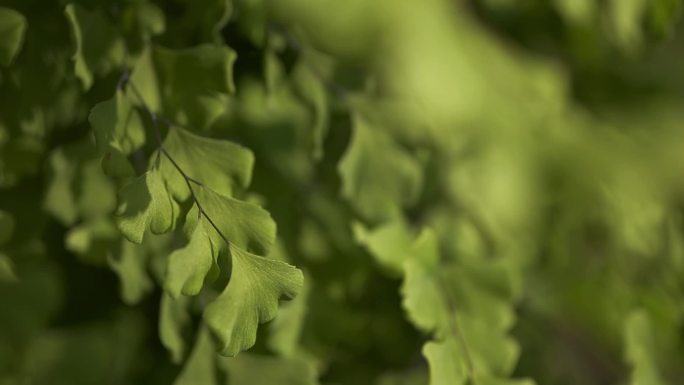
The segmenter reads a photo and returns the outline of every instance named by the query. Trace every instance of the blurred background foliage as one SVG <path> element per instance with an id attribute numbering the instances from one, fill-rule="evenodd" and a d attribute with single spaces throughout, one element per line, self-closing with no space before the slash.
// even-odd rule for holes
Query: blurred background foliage
<path id="1" fill-rule="evenodd" d="M 465 384 L 680 384 L 684 374 L 684 35 L 681 0 L 425 0 L 418 2 L 390 0 L 74 0 L 0 0 L 0 384 L 303 384 L 452 385 Z M 148 238 L 139 246 L 122 238 L 112 219 L 122 181 L 105 175 L 88 120 L 90 108 L 113 95 L 127 67 L 147 98 L 160 83 L 152 108 L 203 136 L 234 140 L 255 152 L 251 198 L 270 211 L 278 225 L 278 245 L 272 257 L 288 260 L 305 271 L 305 290 L 294 300 L 283 304 L 275 321 L 260 326 L 256 347 L 233 358 L 219 356 L 201 317 L 208 295 L 172 301 L 161 289 L 168 255 L 183 244 L 182 231 Z M 140 114 L 146 137 L 134 138 L 125 154 L 140 175 L 155 147 L 148 118 Z"/>

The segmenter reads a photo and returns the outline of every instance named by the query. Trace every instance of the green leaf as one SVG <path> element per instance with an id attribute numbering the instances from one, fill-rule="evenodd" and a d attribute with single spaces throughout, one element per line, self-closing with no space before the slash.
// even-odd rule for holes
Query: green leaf
<path id="1" fill-rule="evenodd" d="M 460 385 L 464 384 L 468 378 L 468 368 L 463 359 L 456 359 L 463 356 L 463 352 L 459 346 L 459 344 L 454 338 L 449 338 L 444 341 L 438 342 L 429 342 L 423 346 L 423 353 L 428 361 L 430 372 L 430 385 Z"/>
<path id="2" fill-rule="evenodd" d="M 27 26 L 27 22 L 24 16 L 18 12 L 8 8 L 0 7 L 0 65 L 5 66 L 9 66 L 19 52 L 23 43 L 25 33 Z"/>
<path id="3" fill-rule="evenodd" d="M 508 301 L 512 300 L 511 282 L 505 269 L 495 264 L 474 267 L 466 265 L 457 265 L 450 261 L 441 262 L 439 247 L 433 231 L 425 230 L 416 241 L 411 251 L 412 257 L 407 260 L 404 265 L 405 278 L 402 287 L 404 299 L 403 304 L 411 320 L 424 331 L 436 331 L 440 334 L 450 329 L 450 322 L 457 307 L 461 317 L 469 321 L 479 320 L 488 324 L 495 330 L 506 330 L 514 323 L 514 315 Z"/>
<path id="4" fill-rule="evenodd" d="M 236 191 L 241 191 L 247 188 L 251 180 L 251 174 L 255 158 L 250 150 L 230 141 L 213 139 L 196 135 L 180 127 L 172 127 L 164 141 L 164 148 L 185 173 L 203 184 L 219 193 L 230 196 Z M 174 197 L 182 201 L 190 198 L 190 192 L 182 176 L 167 157 L 162 157 L 160 169 L 163 177 L 167 182 Z"/>
<path id="5" fill-rule="evenodd" d="M 14 269 L 13 264 L 9 256 L 0 253 L 0 282 L 12 282 L 17 281 L 17 277 Z"/>
<path id="6" fill-rule="evenodd" d="M 442 261 L 436 237 L 432 231 L 426 230 L 421 233 L 404 265 L 404 281 L 402 285 L 403 305 L 410 320 L 421 330 L 433 333 L 440 343 L 426 347 L 426 356 L 442 366 L 447 360 L 444 356 L 453 353 L 450 359 L 453 363 L 446 372 L 444 383 L 457 379 L 463 365 L 470 361 L 476 376 L 487 375 L 498 378 L 508 376 L 513 369 L 519 353 L 518 345 L 506 335 L 514 320 L 510 290 L 503 290 L 495 285 L 500 281 L 507 282 L 509 278 L 495 265 L 478 269 L 464 265 L 456 265 L 451 261 Z M 488 285 L 493 276 L 495 287 Z M 457 344 L 458 349 L 454 348 L 451 344 Z"/>
<path id="7" fill-rule="evenodd" d="M 268 347 L 283 357 L 293 357 L 299 348 L 300 340 L 304 330 L 304 324 L 308 308 L 308 304 L 310 293 L 309 279 L 306 277 L 303 282 L 302 290 L 294 299 L 282 305 L 277 316 L 269 326 L 269 334 Z"/>
<path id="8" fill-rule="evenodd" d="M 258 47 L 263 47 L 269 31 L 268 24 L 268 2 L 263 0 L 232 0 L 236 9 L 235 14 L 240 16 L 235 20 L 236 26 L 247 39 L 253 44 Z"/>
<path id="9" fill-rule="evenodd" d="M 420 166 L 414 158 L 395 144 L 389 135 L 377 127 L 373 127 L 363 118 L 356 116 L 354 120 L 352 138 L 348 148 L 338 166 L 339 172 L 342 179 L 342 195 L 365 219 L 378 222 L 398 216 L 403 208 L 410 207 L 418 198 L 422 185 L 422 174 Z"/>
<path id="10" fill-rule="evenodd" d="M 121 91 L 117 91 L 111 99 L 97 104 L 91 111 L 88 119 L 93 129 L 98 152 L 102 157 L 102 169 L 109 175 L 127 177 L 134 175 L 134 170 L 125 157 L 142 146 L 145 141 L 145 132 L 140 116 L 131 103 Z"/>
<path id="11" fill-rule="evenodd" d="M 160 234 L 171 231 L 174 226 L 175 219 L 178 215 L 179 208 L 171 197 L 163 180 L 155 167 L 144 174 L 125 185 L 119 193 L 120 201 L 116 216 L 117 226 L 127 239 L 135 243 L 141 243 L 145 232 L 148 228 L 155 234 Z"/>
<path id="12" fill-rule="evenodd" d="M 175 363 L 180 363 L 186 351 L 186 345 L 183 336 L 183 329 L 188 326 L 191 320 L 188 311 L 189 300 L 185 297 L 174 299 L 164 292 L 161 299 L 159 321 L 158 330 L 159 328 L 159 336 L 162 343 L 171 354 L 171 360 Z"/>
<path id="13" fill-rule="evenodd" d="M 129 305 L 133 305 L 139 303 L 142 298 L 153 289 L 153 283 L 147 271 L 148 257 L 141 246 L 130 242 L 126 240 L 122 240 L 117 255 L 111 255 L 109 259 L 109 265 L 119 277 L 121 284 L 121 296 L 124 302 Z"/>
<path id="14" fill-rule="evenodd" d="M 189 296 L 198 294 L 202 288 L 208 273 L 213 266 L 217 269 L 218 248 L 212 244 L 208 227 L 210 226 L 204 218 L 200 218 L 192 233 L 189 243 L 184 247 L 173 252 L 169 257 L 168 266 L 165 283 L 165 290 L 174 298 L 178 298 L 181 294 Z"/>
<path id="15" fill-rule="evenodd" d="M 58 148 L 51 153 L 48 160 L 49 167 L 53 175 L 51 182 L 47 187 L 44 202 L 44 206 L 47 211 L 58 219 L 64 224 L 69 225 L 74 223 L 78 216 L 78 211 L 74 188 L 72 185 L 77 173 L 77 166 L 64 149 Z"/>
<path id="16" fill-rule="evenodd" d="M 436 342 L 434 341 L 426 343 L 423 348 L 423 353 L 427 360 L 430 371 L 430 385 L 453 385 L 466 384 L 469 370 L 465 360 L 457 358 L 463 357 L 465 353 L 458 342 L 455 338 L 449 337 L 442 341 Z M 492 375 L 486 371 L 476 370 L 475 375 L 476 381 L 472 381 L 478 384 L 495 385 L 534 385 L 533 381 L 526 379 L 507 379 Z"/>
<path id="17" fill-rule="evenodd" d="M 80 164 L 79 173 L 75 180 L 76 190 L 79 193 L 77 201 L 77 208 L 82 218 L 94 218 L 107 216 L 113 212 L 116 207 L 116 201 L 115 186 L 110 179 L 103 175 L 99 162 L 90 154 L 89 159 Z"/>
<path id="18" fill-rule="evenodd" d="M 65 14 L 69 23 L 74 50 L 72 58 L 74 62 L 74 70 L 77 77 L 81 82 L 84 90 L 88 90 L 92 85 L 94 75 L 104 75 L 117 68 L 123 64 L 125 53 L 125 46 L 123 40 L 115 28 L 100 11 L 90 12 L 75 4 L 68 4 L 65 9 Z"/>
<path id="19" fill-rule="evenodd" d="M 135 2 L 126 4 L 121 18 L 124 25 L 127 31 L 132 31 L 134 35 L 138 36 L 141 44 L 149 43 L 151 37 L 163 34 L 166 28 L 165 16 L 162 10 L 154 4 L 146 1 L 142 2 Z"/>
<path id="20" fill-rule="evenodd" d="M 608 3 L 610 4 L 608 19 L 610 23 L 616 44 L 621 48 L 627 51 L 633 51 L 641 47 L 643 37 L 643 26 L 648 4 L 649 2 L 645 0 L 626 0 L 624 1 L 614 0 Z"/>
<path id="21" fill-rule="evenodd" d="M 421 366 L 419 367 L 414 367 L 404 370 L 391 370 L 384 373 L 379 377 L 375 384 L 376 385 L 428 385 L 429 381 L 427 368 Z"/>
<path id="22" fill-rule="evenodd" d="M 293 70 L 292 79 L 295 90 L 297 93 L 310 107 L 312 115 L 312 154 L 315 161 L 323 158 L 323 143 L 327 134 L 329 122 L 328 95 L 323 81 L 316 71 L 310 66 L 319 64 L 315 62 L 310 65 L 302 59 Z"/>
<path id="23" fill-rule="evenodd" d="M 414 237 L 408 225 L 402 220 L 397 220 L 388 222 L 370 230 L 366 228 L 360 223 L 354 223 L 352 228 L 356 241 L 364 245 L 380 264 L 395 275 L 402 272 L 404 262 L 410 254 L 408 254 L 414 242 Z"/>
<path id="24" fill-rule="evenodd" d="M 654 332 L 651 318 L 648 313 L 642 310 L 636 310 L 631 313 L 625 322 L 624 331 L 624 335 L 626 347 L 626 358 L 628 362 L 632 367 L 631 380 L 630 385 L 665 385 L 666 383 L 662 378 L 658 365 L 658 356 L 655 343 Z"/>
<path id="25" fill-rule="evenodd" d="M 423 330 L 429 332 L 448 329 L 450 315 L 440 283 L 436 275 L 439 270 L 440 256 L 436 238 L 431 231 L 423 231 L 410 252 L 414 257 L 407 260 L 404 265 L 404 273 L 405 277 L 401 289 L 403 296 L 402 304 L 408 314 L 409 319 L 417 326 Z"/>
<path id="26" fill-rule="evenodd" d="M 148 46 L 143 51 L 137 61 L 130 75 L 129 83 L 128 87 L 135 87 L 147 107 L 154 111 L 161 112 L 162 104 L 161 96 L 159 92 L 160 83 L 157 77 L 154 61 L 154 51 L 152 47 Z M 135 99 L 136 103 L 141 101 Z"/>
<path id="27" fill-rule="evenodd" d="M 498 378 L 487 376 L 483 376 L 480 378 L 478 378 L 479 383 L 486 385 L 535 385 L 535 381 L 530 379 L 506 379 Z"/>
<path id="28" fill-rule="evenodd" d="M 175 380 L 174 385 L 219 385 L 216 375 L 216 364 L 214 347 L 209 333 L 205 327 L 201 327 L 198 333 L 194 347 L 189 357 L 185 363 L 179 375 Z"/>
<path id="29" fill-rule="evenodd" d="M 286 263 L 258 256 L 244 251 L 236 247 L 231 247 L 232 265 L 230 280 L 223 292 L 212 302 L 207 306 L 204 316 L 207 323 L 213 332 L 217 335 L 220 342 L 220 351 L 223 355 L 234 356 L 243 350 L 249 349 L 255 343 L 258 324 L 272 320 L 276 316 L 278 308 L 278 301 L 281 297 L 292 299 L 301 291 L 303 283 L 303 276 L 301 271 Z"/>
<path id="30" fill-rule="evenodd" d="M 318 385 L 316 369 L 311 362 L 300 358 L 283 358 L 267 356 L 246 353 L 234 358 L 223 358 L 219 360 L 219 365 L 227 371 L 230 384 L 239 385 Z"/>
<path id="31" fill-rule="evenodd" d="M 218 42 L 222 41 L 220 31 L 225 27 L 233 13 L 233 6 L 234 0 L 177 0 L 174 4 L 175 13 L 173 22 L 169 22 L 167 36 L 173 36 L 175 40 L 197 42 Z"/>
<path id="32" fill-rule="evenodd" d="M 220 249 L 227 249 L 226 240 L 239 248 L 255 254 L 264 255 L 268 254 L 275 241 L 276 225 L 269 213 L 257 205 L 238 200 L 218 193 L 206 187 L 197 186 L 193 189 L 203 209 L 211 219 L 221 233 L 217 233 L 214 229 L 209 232 L 213 244 L 218 245 Z M 198 214 L 196 204 L 187 215 L 187 223 L 189 228 L 193 228 L 197 222 Z"/>
<path id="33" fill-rule="evenodd" d="M 139 89 L 147 105 L 181 125 L 190 126 L 194 129 L 203 129 L 211 125 L 227 109 L 228 95 L 234 92 L 233 75 L 232 67 L 236 57 L 236 53 L 225 45 L 204 44 L 196 47 L 178 50 L 156 47 L 150 52 L 145 53 L 136 66 L 131 76 L 131 80 Z"/>
<path id="34" fill-rule="evenodd" d="M 116 203 L 115 187 L 111 180 L 102 174 L 97 156 L 89 140 L 81 140 L 63 147 L 56 148 L 49 156 L 50 177 L 44 204 L 45 209 L 64 224 L 71 225 L 79 218 L 92 219 L 108 215 L 115 209 Z"/>
<path id="35" fill-rule="evenodd" d="M 121 234 L 117 229 L 109 215 L 106 215 L 90 218 L 83 221 L 70 229 L 65 238 L 65 244 L 66 248 L 76 254 L 82 262 L 102 266 L 106 264 L 114 247 L 119 244 Z"/>

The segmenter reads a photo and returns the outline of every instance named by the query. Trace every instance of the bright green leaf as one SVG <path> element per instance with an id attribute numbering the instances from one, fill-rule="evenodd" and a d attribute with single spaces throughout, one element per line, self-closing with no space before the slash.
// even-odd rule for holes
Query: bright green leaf
<path id="1" fill-rule="evenodd" d="M 220 235 L 214 229 L 210 231 L 212 243 L 218 245 L 219 249 L 224 249 L 228 246 L 227 241 L 241 249 L 260 255 L 267 255 L 275 241 L 276 225 L 269 213 L 257 205 L 238 200 L 218 193 L 208 188 L 197 186 L 193 189 L 203 209 L 212 220 L 220 232 Z M 187 217 L 187 222 L 192 229 L 198 219 L 197 206 L 193 206 Z"/>
<path id="2" fill-rule="evenodd" d="M 181 294 L 191 296 L 199 293 L 211 268 L 217 264 L 218 251 L 218 247 L 213 245 L 207 227 L 210 226 L 207 222 L 205 218 L 200 218 L 192 233 L 189 243 L 184 247 L 173 252 L 169 257 L 168 267 L 166 276 L 165 287 L 168 293 L 174 298 L 178 298 Z"/>
<path id="3" fill-rule="evenodd" d="M 404 263 L 404 271 L 405 277 L 401 289 L 403 296 L 403 305 L 413 323 L 423 330 L 428 332 L 447 329 L 450 316 L 442 288 L 438 276 L 440 256 L 436 238 L 431 231 L 424 231 L 416 241 L 414 246 L 410 252 L 413 256 Z"/>
<path id="4" fill-rule="evenodd" d="M 15 57 L 19 52 L 23 43 L 25 33 L 27 26 L 27 22 L 24 16 L 18 12 L 8 8 L 0 7 L 0 65 L 5 66 L 9 66 Z"/>
<path id="5" fill-rule="evenodd" d="M 624 328 L 624 333 L 626 348 L 626 356 L 627 360 L 632 367 L 631 381 L 630 385 L 664 385 L 666 384 L 661 375 L 657 362 L 657 352 L 655 344 L 654 332 L 651 319 L 648 313 L 642 310 L 636 310 L 627 318 Z"/>
<path id="6" fill-rule="evenodd" d="M 276 316 L 278 308 L 278 302 L 281 297 L 292 299 L 301 291 L 303 283 L 303 276 L 301 271 L 286 263 L 270 259 L 245 252 L 236 247 L 231 247 L 232 268 L 230 281 L 222 293 L 211 303 L 207 306 L 204 316 L 207 323 L 220 341 L 220 353 L 229 356 L 235 356 L 241 351 L 248 349 L 255 344 L 258 324 L 272 320 Z"/>
<path id="7" fill-rule="evenodd" d="M 180 127 L 172 127 L 164 141 L 164 148 L 187 175 L 219 193 L 230 196 L 235 191 L 243 190 L 250 184 L 254 158 L 252 152 L 246 148 L 229 141 L 208 138 L 196 135 Z M 190 198 L 190 192 L 182 176 L 168 158 L 162 156 L 160 170 L 174 196 L 181 201 Z"/>
<path id="8" fill-rule="evenodd" d="M 127 239 L 135 243 L 141 243 L 145 232 L 148 228 L 155 234 L 161 234 L 169 231 L 173 228 L 179 209 L 171 197 L 164 182 L 155 167 L 149 171 L 125 185 L 119 193 L 120 201 L 116 218 L 118 227 Z"/>
<path id="9" fill-rule="evenodd" d="M 459 344 L 454 338 L 449 338 L 444 341 L 438 342 L 428 342 L 423 349 L 423 353 L 428 361 L 430 372 L 430 385 L 461 385 L 465 383 L 469 375 L 469 370 L 463 357 L 463 352 L 459 346 Z"/>

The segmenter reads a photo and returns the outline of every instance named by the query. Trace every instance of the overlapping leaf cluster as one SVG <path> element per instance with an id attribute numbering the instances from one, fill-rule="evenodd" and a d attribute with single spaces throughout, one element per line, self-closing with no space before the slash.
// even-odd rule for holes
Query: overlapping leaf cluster
<path id="1" fill-rule="evenodd" d="M 0 302 L 4 310 L 0 320 L 0 384 L 69 384 L 101 382 L 159 384 L 370 384 L 387 385 L 676 384 L 683 375 L 684 256 L 681 91 L 680 0 L 531 2 L 426 0 L 419 5 L 403 1 L 223 0 L 89 0 L 63 1 L 14 0 L 0 5 Z"/>

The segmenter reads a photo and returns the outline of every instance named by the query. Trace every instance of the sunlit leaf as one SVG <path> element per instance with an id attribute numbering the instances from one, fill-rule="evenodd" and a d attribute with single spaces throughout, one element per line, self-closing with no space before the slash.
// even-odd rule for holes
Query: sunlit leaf
<path id="1" fill-rule="evenodd" d="M 178 207 L 172 199 L 160 174 L 156 169 L 152 169 L 124 186 L 119 193 L 120 201 L 116 218 L 118 227 L 127 239 L 135 243 L 141 243 L 145 232 L 148 228 L 156 234 L 168 232 L 173 228 L 175 219 L 178 213 Z"/>
<path id="2" fill-rule="evenodd" d="M 229 141 L 213 139 L 196 135 L 180 127 L 172 127 L 164 141 L 164 148 L 177 164 L 185 173 L 206 186 L 222 194 L 231 196 L 235 191 L 242 191 L 250 184 L 254 158 L 251 150 Z M 184 200 L 190 197 L 190 192 L 182 176 L 167 157 L 162 157 L 160 170 L 172 193 L 177 199 Z"/>
<path id="3" fill-rule="evenodd" d="M 220 351 L 222 355 L 233 356 L 255 344 L 258 324 L 272 320 L 276 316 L 278 307 L 278 300 L 282 298 L 289 299 L 294 298 L 302 289 L 303 276 L 301 271 L 286 263 L 251 254 L 236 247 L 231 247 L 232 267 L 230 281 L 222 293 L 212 302 L 207 306 L 204 316 L 207 323 L 218 337 L 220 342 Z"/>

